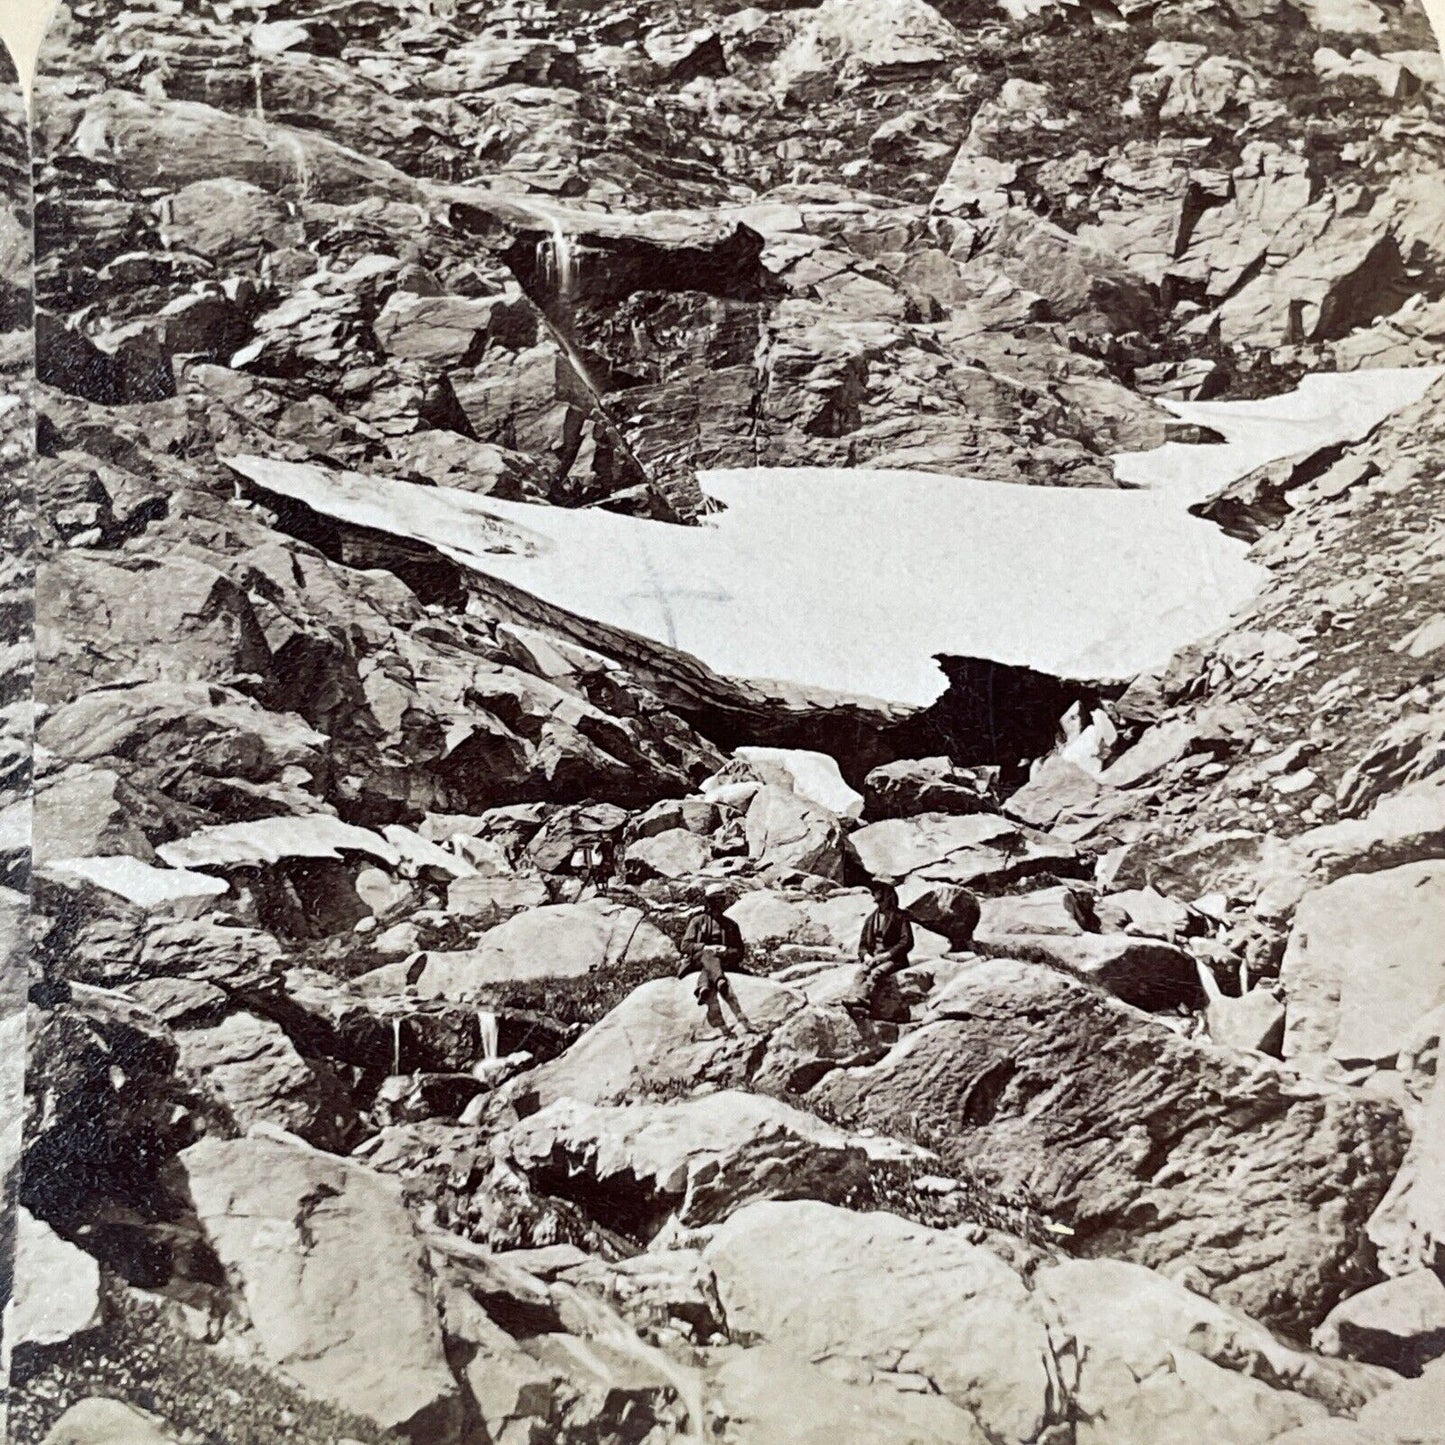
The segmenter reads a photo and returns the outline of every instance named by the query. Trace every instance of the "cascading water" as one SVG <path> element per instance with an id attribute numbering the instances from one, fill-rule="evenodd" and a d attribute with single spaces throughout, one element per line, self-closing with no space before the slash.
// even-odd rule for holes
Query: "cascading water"
<path id="1" fill-rule="evenodd" d="M 558 219 L 552 218 L 550 235 L 537 243 L 537 267 L 543 286 L 552 298 L 565 301 L 570 299 L 575 289 L 576 263 L 571 238 L 567 235 Z"/>
<path id="2" fill-rule="evenodd" d="M 263 91 L 263 81 L 264 73 L 262 65 L 258 62 L 252 68 L 252 75 L 255 98 L 255 120 L 264 125 L 267 119 L 265 109 Z"/>
<path id="3" fill-rule="evenodd" d="M 495 1062 L 499 1057 L 499 1028 L 496 1013 L 485 1010 L 479 1010 L 477 1016 L 479 1035 L 484 1061 L 488 1063 Z"/>
<path id="4" fill-rule="evenodd" d="M 392 1017 L 393 1053 L 393 1065 L 392 1072 L 393 1076 L 400 1075 L 401 1043 L 401 1032 L 403 1020 L 403 1016 L 399 1014 Z"/>

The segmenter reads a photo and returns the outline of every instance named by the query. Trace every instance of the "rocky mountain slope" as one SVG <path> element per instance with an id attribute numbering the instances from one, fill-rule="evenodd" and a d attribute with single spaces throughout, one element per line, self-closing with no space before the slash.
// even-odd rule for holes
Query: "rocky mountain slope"
<path id="1" fill-rule="evenodd" d="M 25 1018 L 29 814 L 27 808 L 31 762 L 32 602 L 30 479 L 33 459 L 30 402 L 34 373 L 31 319 L 31 195 L 27 120 L 20 88 L 8 56 L 0 49 L 0 286 L 0 540 L 0 613 L 4 619 L 4 645 L 0 655 L 0 798 L 7 822 L 7 857 L 21 864 L 0 880 L 0 1189 L 0 1298 L 10 1299 L 14 1251 L 15 1187 L 21 1143 Z"/>
<path id="2" fill-rule="evenodd" d="M 773 688 L 488 572 L 486 537 L 423 536 L 389 517 L 418 487 L 486 499 L 708 525 L 708 468 L 871 466 L 1046 487 L 1120 487 L 1114 454 L 1223 447 L 1199 402 L 1278 395 L 1308 374 L 1445 361 L 1442 67 L 1419 12 L 1362 0 L 1057 4 L 828 0 L 818 7 L 273 0 L 203 6 L 77 2 L 59 16 L 36 93 L 34 849 L 20 792 L 5 811 L 6 884 L 34 889 L 11 1419 L 17 1441 L 348 1442 L 877 1441 L 1398 1445 L 1435 1439 L 1445 1385 L 1445 1099 L 1435 1081 L 1445 998 L 1439 479 L 1444 379 L 1411 372 L 1414 399 L 1188 500 L 1263 569 L 1254 601 L 1155 675 L 1058 677 L 983 650 L 940 660 L 948 687 L 930 707 Z M 735 986 L 751 1030 L 703 1009 L 677 971 L 682 933 L 709 884 L 723 884 L 749 955 Z M 896 878 L 919 942 L 873 1019 L 847 1009 L 870 878 Z M 18 233 L 6 263 L 18 337 L 30 286 Z M 279 477 L 358 497 L 370 511 L 314 505 Z"/>

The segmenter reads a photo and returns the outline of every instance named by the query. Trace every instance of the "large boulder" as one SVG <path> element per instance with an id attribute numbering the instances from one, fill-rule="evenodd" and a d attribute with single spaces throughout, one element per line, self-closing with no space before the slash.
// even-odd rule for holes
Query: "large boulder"
<path id="1" fill-rule="evenodd" d="M 1325 1353 L 1375 1362 L 1406 1374 L 1417 1374 L 1425 1363 L 1445 1354 L 1445 1284 L 1435 1272 L 1421 1268 L 1371 1287 L 1337 1305 L 1313 1334 L 1313 1344 Z"/>
<path id="2" fill-rule="evenodd" d="M 329 1072 L 321 1072 L 303 1059 L 284 1030 L 271 1020 L 236 1011 L 210 1027 L 179 1029 L 175 1035 L 181 1067 L 196 1077 L 200 1086 L 214 1091 L 242 1131 L 257 1122 L 269 1122 L 322 1147 L 342 1147 L 358 1120 L 349 1096 Z"/>
<path id="3" fill-rule="evenodd" d="M 628 813 L 612 803 L 562 808 L 549 817 L 527 842 L 525 856 L 532 866 L 544 872 L 557 872 L 569 868 L 574 854 L 597 845 L 610 845 L 620 834 L 628 822 Z"/>
<path id="4" fill-rule="evenodd" d="M 1442 1414 L 1445 1410 L 1445 1361 L 1434 1361 L 1423 1370 L 1419 1378 L 1403 1381 L 1369 1401 L 1360 1412 L 1358 1420 L 1360 1434 L 1355 1438 L 1343 1441 L 1340 1445 L 1375 1445 L 1382 1441 L 1387 1445 L 1434 1445 L 1441 1437 Z M 1288 1445 L 1311 1445 L 1308 1441 L 1301 1439 Z"/>
<path id="5" fill-rule="evenodd" d="M 689 1373 L 634 1336 L 625 1323 L 600 1300 L 584 1300 L 579 1291 L 554 1285 L 555 1308 L 545 1289 L 520 1269 L 471 1257 L 452 1260 L 455 1273 L 445 1281 L 444 1308 L 448 1340 L 473 1398 L 487 1439 L 501 1445 L 548 1440 L 676 1439 L 685 1408 L 678 1385 Z M 479 1295 L 504 1319 L 515 1322 L 516 1338 L 492 1318 Z M 578 1334 L 559 1328 L 564 1317 Z"/>
<path id="6" fill-rule="evenodd" d="M 904 1375 L 922 1389 L 935 1391 L 975 1416 L 986 1438 L 1031 1440 L 1039 1438 L 1059 1405 L 1058 1367 L 1045 1316 L 1034 1305 L 1021 1278 L 997 1256 L 956 1232 L 931 1230 L 886 1213 L 856 1214 L 818 1202 L 750 1204 L 723 1224 L 706 1250 L 730 1328 L 784 1349 L 801 1359 L 852 1363 L 857 1371 Z"/>
<path id="7" fill-rule="evenodd" d="M 1139 1265 L 1108 1259 L 1068 1259 L 1042 1266 L 1030 1280 L 1036 1299 L 1049 1305 L 1066 1328 L 1082 1366 L 1072 1397 L 1076 1410 L 1092 1426 L 1083 1439 L 1148 1443 L 1159 1439 L 1160 1421 L 1187 1422 L 1187 1438 L 1213 1442 L 1273 1442 L 1287 1429 L 1326 1429 L 1335 1413 L 1350 1414 L 1389 1383 L 1386 1373 L 1334 1363 L 1283 1344 L 1263 1326 Z"/>
<path id="8" fill-rule="evenodd" d="M 848 844 L 837 815 L 789 790 L 766 784 L 753 796 L 744 822 L 749 855 L 759 863 L 838 880 L 843 878 Z"/>
<path id="9" fill-rule="evenodd" d="M 44 1222 L 20 1207 L 16 1212 L 16 1222 L 13 1291 L 5 1307 L 3 1333 L 5 1354 L 8 1359 L 17 1347 L 57 1345 L 98 1327 L 102 1322 L 100 1269 L 94 1258 L 59 1236 Z"/>
<path id="10" fill-rule="evenodd" d="M 629 876 L 642 879 L 653 878 L 676 879 L 699 873 L 711 859 L 712 853 L 705 838 L 685 827 L 676 827 L 641 837 L 629 844 L 624 853 L 624 866 Z"/>
<path id="11" fill-rule="evenodd" d="M 599 1106 L 568 1099 L 557 1100 L 513 1129 L 505 1140 L 506 1156 L 544 1192 L 584 1200 L 596 1221 L 632 1236 L 649 1237 L 674 1213 L 684 1225 L 701 1225 L 724 1217 L 744 1203 L 763 1198 L 818 1198 L 841 1202 L 867 1179 L 868 1155 L 860 1141 L 774 1099 L 755 1094 L 726 1090 L 678 1101 Z"/>
<path id="12" fill-rule="evenodd" d="M 711 834 L 717 826 L 719 819 L 717 806 L 706 798 L 663 799 L 632 820 L 628 834 L 635 840 L 679 829 L 684 829 L 700 836 Z"/>
<path id="13" fill-rule="evenodd" d="M 514 1088 L 519 1108 L 530 1111 L 564 1097 L 594 1104 L 612 1104 L 692 1090 L 705 1083 L 732 1089 L 768 1078 L 784 1083 L 801 1076 L 814 1083 L 819 1073 L 840 1062 L 865 1056 L 869 1049 L 856 1024 L 841 1009 L 811 1005 L 801 993 L 765 979 L 734 974 L 730 980 L 749 1020 L 766 1037 L 718 1030 L 698 1003 L 689 980 L 659 979 L 636 989 L 559 1057 L 526 1074 Z"/>
<path id="14" fill-rule="evenodd" d="M 278 193 L 232 177 L 211 177 L 193 182 L 160 201 L 159 210 L 162 234 L 170 245 L 178 244 L 214 260 L 230 263 L 265 250 L 279 249 L 300 240 L 304 228 L 292 205 Z"/>
<path id="15" fill-rule="evenodd" d="M 36 650 L 42 656 L 66 658 L 66 667 L 43 670 L 47 683 L 36 696 L 51 705 L 68 702 L 90 688 L 108 683 L 171 680 L 227 682 L 241 675 L 269 676 L 273 658 L 247 593 L 216 567 L 190 556 L 139 557 L 75 551 L 60 554 L 38 573 L 36 596 Z"/>
<path id="16" fill-rule="evenodd" d="M 1368 1236 L 1379 1252 L 1381 1267 L 1393 1276 L 1419 1269 L 1445 1269 L 1445 1084 L 1438 1076 L 1416 1120 L 1409 1151 L 1388 1192 L 1369 1221 Z"/>
<path id="17" fill-rule="evenodd" d="M 1217 993 L 1210 996 L 1205 1013 L 1207 1034 L 1211 1041 L 1222 1046 L 1258 1052 L 1277 1058 L 1281 1054 L 1286 1016 L 1284 1006 L 1268 988 L 1256 987 L 1236 996 Z"/>
<path id="18" fill-rule="evenodd" d="M 1071 874 L 1080 869 L 1073 849 L 994 814 L 956 816 L 940 813 L 927 813 L 912 817 L 886 820 L 857 829 L 849 840 L 864 868 L 874 877 L 917 878 L 980 889 L 1000 889 L 1024 877 L 1050 871 Z"/>
<path id="19" fill-rule="evenodd" d="M 919 942 L 921 933 L 928 929 L 946 939 L 950 946 L 962 949 L 970 946 L 981 915 L 981 903 L 972 891 L 957 884 L 934 881 L 915 876 L 905 880 L 897 890 L 901 908 L 915 923 L 925 926 L 923 930 L 915 929 L 915 943 Z M 917 956 L 923 956 L 922 949 L 914 949 Z"/>
<path id="20" fill-rule="evenodd" d="M 738 1445 L 836 1445 L 845 1441 L 867 1441 L 871 1445 L 986 1445 L 988 1437 L 969 1411 L 936 1394 L 900 1390 L 888 1384 L 844 1380 L 829 1372 L 825 1362 L 819 1365 L 775 1345 L 755 1345 L 749 1349 L 726 1353 L 709 1377 L 709 1393 L 728 1422 L 728 1438 Z"/>
<path id="21" fill-rule="evenodd" d="M 1290 225 L 1269 238 L 1268 249 L 1281 263 L 1267 266 L 1220 306 L 1219 313 L 1221 339 L 1264 346 L 1330 340 L 1395 310 L 1410 292 L 1399 244 L 1385 215 L 1341 215 L 1328 197 L 1293 217 Z"/>
<path id="22" fill-rule="evenodd" d="M 1329 1085 L 1308 1085 L 1266 1063 L 1189 1042 L 1095 989 L 1037 965 L 994 959 L 966 969 L 935 999 L 928 1021 L 874 1066 L 832 1072 L 809 1096 L 844 1120 L 912 1136 L 921 1128 L 951 1167 L 981 1170 L 1008 1189 L 1022 1191 L 1097 1251 L 1172 1270 L 1187 1268 L 1212 1295 L 1281 1328 L 1300 1332 L 1312 1326 L 1345 1294 L 1372 1281 L 1372 1262 L 1360 1243 L 1364 1225 L 1387 1189 L 1404 1150 L 1404 1133 L 1397 1109 Z"/>
<path id="23" fill-rule="evenodd" d="M 876 820 L 894 817 L 905 817 L 924 812 L 967 814 L 981 811 L 985 806 L 987 794 L 986 778 L 979 777 L 979 770 L 960 769 L 946 756 L 902 759 L 873 768 L 863 780 L 867 815 Z"/>
<path id="24" fill-rule="evenodd" d="M 1149 329 L 1157 312 L 1153 290 L 1144 277 L 1124 266 L 1117 258 L 1019 207 L 1007 211 L 997 225 L 988 254 L 1008 277 L 1018 285 L 1045 298 L 1055 319 L 1072 322 L 1083 329 L 1114 332 Z"/>
<path id="25" fill-rule="evenodd" d="M 310 1395 L 399 1432 L 418 1445 L 454 1441 L 461 1423 L 460 1391 L 448 1364 L 425 1254 L 395 1182 L 343 1158 L 325 1154 L 279 1132 L 226 1141 L 207 1139 L 182 1152 L 180 1159 L 201 1226 L 240 1299 L 255 1348 Z"/>
<path id="26" fill-rule="evenodd" d="M 463 998 L 488 985 L 534 979 L 580 977 L 601 969 L 626 965 L 665 968 L 676 963 L 679 954 L 670 939 L 646 919 L 641 910 L 598 898 L 581 903 L 550 905 L 522 912 L 486 932 L 475 949 L 429 953 L 416 987 L 426 997 Z"/>
<path id="27" fill-rule="evenodd" d="M 484 341 L 491 330 L 504 328 L 514 315 L 525 329 L 527 305 L 518 294 L 480 297 L 442 296 L 417 296 L 398 291 L 392 294 L 372 325 L 380 347 L 391 357 L 448 365 L 460 364 L 470 351 Z"/>
<path id="28" fill-rule="evenodd" d="M 983 955 L 1042 963 L 1102 988 L 1127 1003 L 1146 1009 L 1164 1009 L 1178 1005 L 1199 1006 L 1206 1001 L 1198 966 L 1191 954 L 1170 944 L 1122 935 L 993 932 L 981 927 L 974 934 L 971 947 Z"/>
<path id="29" fill-rule="evenodd" d="M 1299 904 L 1281 968 L 1287 1011 L 1284 1057 L 1302 1060 L 1323 1056 L 1344 1064 L 1391 1064 L 1418 1019 L 1445 1000 L 1445 861 L 1427 861 L 1371 873 L 1345 877 L 1307 894 Z"/>
<path id="30" fill-rule="evenodd" d="M 978 930 L 981 936 L 994 937 L 1009 935 L 1077 935 L 1085 932 L 1089 906 L 1087 895 L 1065 885 L 1028 893 L 1014 894 L 985 900 L 981 903 Z"/>
<path id="31" fill-rule="evenodd" d="M 83 1399 L 66 1409 L 45 1436 L 42 1445 L 177 1445 L 176 1439 L 157 1416 L 117 1399 L 97 1396 Z"/>
<path id="32" fill-rule="evenodd" d="M 1160 1441 L 1159 1421 L 1166 1418 L 1180 1438 L 1232 1445 L 1267 1445 L 1289 1429 L 1327 1426 L 1333 1412 L 1352 1412 L 1384 1383 L 1378 1376 L 1282 1346 L 1263 1328 L 1140 1266 L 1113 1261 L 1070 1260 L 1054 1264 L 996 1236 L 999 1252 L 979 1241 L 979 1231 L 930 1229 L 886 1213 L 857 1214 L 811 1201 L 755 1204 L 739 1211 L 719 1228 L 705 1251 L 730 1328 L 760 1340 L 771 1353 L 821 1364 L 836 1377 L 871 1385 L 871 1408 L 887 1407 L 893 1389 L 949 1402 L 972 1417 L 956 1440 L 1038 1440 L 1072 1437 L 1102 1444 Z M 894 1424 L 872 1439 L 928 1441 L 940 1424 L 923 1416 L 903 1435 Z"/>
<path id="33" fill-rule="evenodd" d="M 1028 782 L 1009 796 L 1004 806 L 1007 815 L 1023 823 L 1041 829 L 1054 828 L 1061 824 L 1084 824 L 1108 812 L 1118 804 L 1107 796 L 1109 790 L 1093 775 L 1060 754 L 1051 754 L 1042 762 Z"/>

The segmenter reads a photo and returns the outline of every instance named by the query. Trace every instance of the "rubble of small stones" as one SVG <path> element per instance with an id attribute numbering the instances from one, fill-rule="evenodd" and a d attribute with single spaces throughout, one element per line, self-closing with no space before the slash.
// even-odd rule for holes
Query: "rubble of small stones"
<path id="1" fill-rule="evenodd" d="M 546 0 L 70 4 L 59 9 L 34 95 L 34 271 L 24 116 L 14 84 L 0 90 L 0 603 L 13 625 L 0 666 L 0 935 L 29 999 L 0 999 L 6 1088 L 23 1097 L 23 1133 L 0 1141 L 17 1260 L 3 1327 L 14 1440 L 152 1445 L 662 1445 L 666 1441 L 1102 1445 L 1427 1445 L 1445 1411 L 1445 677 L 1444 380 L 1356 440 L 1285 457 L 1195 506 L 1267 570 L 1256 599 L 1157 673 L 1105 688 L 960 658 L 954 701 L 998 680 L 1010 735 L 933 713 L 789 707 L 616 629 L 593 627 L 391 534 L 338 523 L 251 482 L 229 460 L 250 455 L 520 501 L 704 525 L 700 469 L 871 465 L 1057 486 L 1118 487 L 1112 456 L 1210 436 L 1170 404 L 1279 394 L 1308 373 L 1445 362 L 1445 79 L 1422 11 L 1386 0 L 1227 4 L 880 0 L 734 9 L 701 0 L 563 7 Z M 718 887 L 747 950 L 733 987 L 749 1028 L 704 1009 L 678 970 L 687 922 Z M 878 877 L 896 883 L 916 945 L 871 1018 L 852 1007 L 859 933 Z"/>

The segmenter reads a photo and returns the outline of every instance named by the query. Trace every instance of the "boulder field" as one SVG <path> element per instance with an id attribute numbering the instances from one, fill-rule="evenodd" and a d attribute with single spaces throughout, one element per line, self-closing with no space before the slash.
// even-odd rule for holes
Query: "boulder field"
<path id="1" fill-rule="evenodd" d="M 5 1133 L 8 1427 L 18 1445 L 779 1445 L 1431 1445 L 1445 1416 L 1445 962 L 1438 943 L 1445 847 L 1441 474 L 1445 443 L 1442 74 L 1422 12 L 1390 0 L 1072 6 L 1045 0 L 832 0 L 801 6 L 373 0 L 340 8 L 72 0 L 59 10 L 34 94 L 32 175 L 16 86 L 0 86 L 0 602 L 14 634 L 0 654 L 4 1086 L 24 1121 Z M 859 933 L 885 877 L 913 924 L 912 956 L 860 1009 Z M 729 998 L 698 1000 L 683 941 L 709 894 L 741 940 Z"/>

